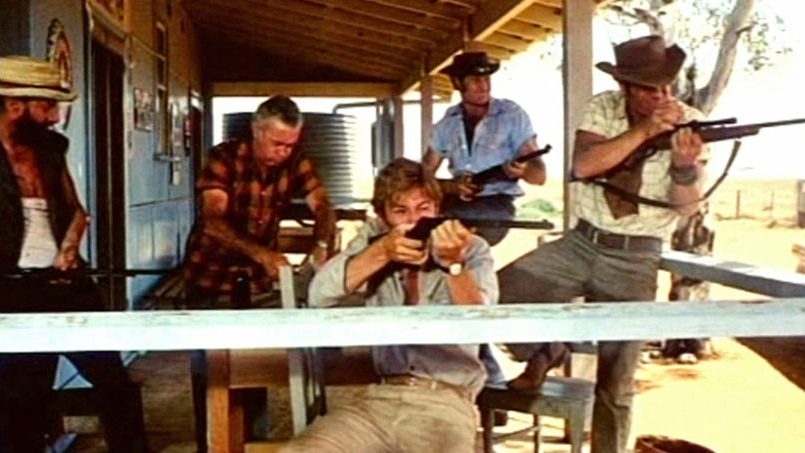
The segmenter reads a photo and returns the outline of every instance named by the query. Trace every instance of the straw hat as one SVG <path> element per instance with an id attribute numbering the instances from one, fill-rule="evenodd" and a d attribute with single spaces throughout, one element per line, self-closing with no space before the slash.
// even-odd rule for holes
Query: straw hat
<path id="1" fill-rule="evenodd" d="M 459 79 L 469 75 L 479 75 L 483 76 L 492 74 L 498 70 L 500 66 L 500 60 L 490 57 L 484 52 L 465 52 L 454 57 L 452 64 L 441 71 L 451 77 Z"/>
<path id="2" fill-rule="evenodd" d="M 59 101 L 72 101 L 78 96 L 62 78 L 58 67 L 53 63 L 43 60 L 25 56 L 6 56 L 0 58 L 0 95 L 10 97 L 24 97 L 48 99 Z"/>
<path id="3" fill-rule="evenodd" d="M 630 40 L 615 46 L 615 65 L 608 62 L 600 62 L 596 64 L 597 68 L 611 75 L 619 81 L 652 87 L 660 87 L 668 85 L 675 79 L 686 57 L 685 52 L 677 45 L 666 47 L 664 39 L 659 36 L 653 35 Z"/>

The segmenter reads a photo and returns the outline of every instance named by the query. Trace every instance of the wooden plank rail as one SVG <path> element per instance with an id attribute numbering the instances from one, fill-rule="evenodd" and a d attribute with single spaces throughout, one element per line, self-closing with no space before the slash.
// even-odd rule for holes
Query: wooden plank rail
<path id="1" fill-rule="evenodd" d="M 797 273 L 757 267 L 745 263 L 721 260 L 715 257 L 694 255 L 687 253 L 673 251 L 664 253 L 662 259 L 662 265 L 663 269 L 690 277 L 695 278 L 774 297 L 805 297 L 805 275 Z"/>
<path id="2" fill-rule="evenodd" d="M 805 336 L 805 298 L 737 302 L 715 301 L 691 303 L 635 302 L 584 304 L 531 304 L 477 307 L 447 306 L 338 308 L 298 310 L 258 309 L 253 310 L 114 312 L 47 314 L 7 314 L 0 316 L 0 352 L 123 350 L 161 350 L 279 348 L 321 346 L 352 346 L 394 344 L 432 344 L 506 342 L 615 340 L 723 336 Z"/>

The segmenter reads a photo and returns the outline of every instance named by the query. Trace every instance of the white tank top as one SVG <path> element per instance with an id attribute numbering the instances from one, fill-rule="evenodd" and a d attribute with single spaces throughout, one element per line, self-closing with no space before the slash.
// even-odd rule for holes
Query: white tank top
<path id="1" fill-rule="evenodd" d="M 58 253 L 58 246 L 51 230 L 48 215 L 48 206 L 45 198 L 37 198 L 23 197 L 22 202 L 25 224 L 25 231 L 21 254 L 18 264 L 19 268 L 44 268 L 52 266 Z"/>

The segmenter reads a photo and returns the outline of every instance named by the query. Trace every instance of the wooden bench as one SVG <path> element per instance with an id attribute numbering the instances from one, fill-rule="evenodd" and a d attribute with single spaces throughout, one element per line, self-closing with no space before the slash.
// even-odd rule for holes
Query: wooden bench
<path id="1" fill-rule="evenodd" d="M 569 432 L 571 453 L 581 453 L 585 427 L 592 416 L 592 409 L 594 398 L 594 383 L 585 379 L 548 376 L 541 389 L 531 392 L 515 391 L 507 388 L 504 384 L 485 386 L 477 400 L 482 419 L 484 453 L 494 453 L 494 441 L 515 435 L 533 431 L 534 435 L 534 452 L 539 453 L 541 441 L 541 431 L 540 416 L 550 416 L 564 419 Z M 534 425 L 528 428 L 498 436 L 494 435 L 494 418 L 493 414 L 495 410 L 506 410 L 532 414 L 534 418 Z"/>

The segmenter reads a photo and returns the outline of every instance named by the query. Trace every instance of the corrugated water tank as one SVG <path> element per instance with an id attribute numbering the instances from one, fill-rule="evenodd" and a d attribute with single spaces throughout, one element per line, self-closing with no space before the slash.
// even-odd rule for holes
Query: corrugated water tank
<path id="1" fill-rule="evenodd" d="M 334 204 L 347 204 L 360 197 L 356 189 L 357 129 L 357 119 L 350 115 L 323 113 L 303 113 L 304 123 L 302 134 L 298 147 L 313 162 L 318 176 L 322 181 Z M 223 135 L 226 139 L 233 138 L 250 138 L 251 112 L 223 114 Z"/>

